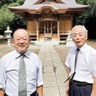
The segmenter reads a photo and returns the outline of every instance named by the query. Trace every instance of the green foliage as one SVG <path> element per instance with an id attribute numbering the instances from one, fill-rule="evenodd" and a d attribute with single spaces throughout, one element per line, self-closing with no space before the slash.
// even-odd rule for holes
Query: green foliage
<path id="1" fill-rule="evenodd" d="M 74 24 L 79 25 L 79 24 L 83 25 L 86 23 L 84 22 L 87 22 L 90 15 L 89 13 L 91 12 L 88 10 L 87 11 L 83 13 L 83 14 L 79 16 L 74 18 L 76 23 Z"/>
<path id="2" fill-rule="evenodd" d="M 23 4 L 25 0 L 17 0 L 17 3 L 21 5 Z"/>
<path id="3" fill-rule="evenodd" d="M 17 3 L 11 3 L 7 6 L 9 7 L 18 6 L 20 5 L 16 2 Z"/>
<path id="4" fill-rule="evenodd" d="M 80 24 L 85 26 L 87 28 L 88 32 L 88 39 L 96 39 L 96 0 L 78 0 L 76 1 L 80 4 L 84 4 L 91 5 L 91 9 L 86 11 L 87 12 L 84 12 L 81 16 L 77 17 L 75 17 L 75 24 L 73 25 L 78 24 Z"/>
<path id="5" fill-rule="evenodd" d="M 91 13 L 90 11 L 91 16 L 96 16 L 96 1 L 95 1 L 92 8 Z"/>
<path id="6" fill-rule="evenodd" d="M 26 23 L 25 19 L 20 16 L 17 15 L 12 12 L 8 9 L 8 7 L 19 6 L 21 3 L 22 5 L 25 0 L 0 0 L 0 8 L 1 6 L 0 13 L 0 30 L 4 31 L 4 29 L 5 31 L 7 26 L 12 26 L 12 24 L 15 25 L 13 24 L 20 26 L 18 25 L 23 25 L 21 26 L 25 25 L 25 21 Z M 17 27 L 16 25 L 15 27 Z"/>
<path id="7" fill-rule="evenodd" d="M 1 8 L 0 11 L 0 29 L 5 30 L 7 26 L 9 26 L 12 21 L 14 17 L 14 13 L 13 13 L 5 6 Z"/>
<path id="8" fill-rule="evenodd" d="M 22 17 L 18 15 L 15 15 L 15 16 L 12 23 L 13 25 L 17 24 L 15 25 L 26 25 L 26 20 Z"/>
<path id="9" fill-rule="evenodd" d="M 6 4 L 7 5 L 13 2 L 15 0 L 0 0 L 0 7 L 4 6 Z"/>
<path id="10" fill-rule="evenodd" d="M 88 10 L 87 10 L 82 14 L 79 16 L 74 18 L 74 22 L 76 22 L 74 24 L 78 25 L 79 24 L 83 25 L 88 21 L 90 17 L 90 13 L 94 13 L 90 11 L 92 10 L 90 9 Z M 78 4 L 89 5 L 93 6 L 94 5 L 94 1 L 92 0 L 76 0 L 76 1 Z M 96 9 L 96 6 L 95 7 Z M 92 6 L 92 8 L 93 8 L 93 7 Z M 94 11 L 94 10 L 93 9 L 93 11 Z"/>
<path id="11" fill-rule="evenodd" d="M 26 0 L 0 0 L 0 7 L 4 6 L 5 4 L 8 5 L 12 3 L 24 4 L 22 3 Z"/>
<path id="12" fill-rule="evenodd" d="M 92 5 L 94 1 L 92 0 L 77 0 L 75 1 L 79 4 Z"/>

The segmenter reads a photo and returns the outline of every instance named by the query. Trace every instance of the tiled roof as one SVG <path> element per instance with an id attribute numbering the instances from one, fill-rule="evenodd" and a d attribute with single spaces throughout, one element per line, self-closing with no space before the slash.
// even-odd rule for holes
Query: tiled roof
<path id="1" fill-rule="evenodd" d="M 84 5 L 78 4 L 74 1 L 76 0 L 60 0 L 65 3 L 60 4 L 62 3 L 49 2 L 49 3 L 33 4 L 37 2 L 37 0 L 25 0 L 24 4 L 20 6 L 12 7 L 9 8 L 12 10 L 20 10 L 18 9 L 25 10 L 36 10 L 43 9 L 41 8 L 48 6 L 46 7 L 50 7 L 54 9 L 54 10 L 63 9 L 83 9 L 84 8 L 85 9 L 91 6 L 89 5 Z"/>
<path id="2" fill-rule="evenodd" d="M 71 3 L 76 4 L 75 0 L 60 0 L 67 4 L 71 4 L 69 3 L 73 4 Z"/>
<path id="3" fill-rule="evenodd" d="M 26 6 L 27 5 L 28 6 L 32 5 L 36 2 L 38 1 L 36 0 L 25 0 L 24 4 L 22 5 Z"/>

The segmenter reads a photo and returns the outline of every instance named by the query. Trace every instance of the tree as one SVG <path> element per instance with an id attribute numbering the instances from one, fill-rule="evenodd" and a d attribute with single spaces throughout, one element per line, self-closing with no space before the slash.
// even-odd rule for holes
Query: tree
<path id="1" fill-rule="evenodd" d="M 7 5 L 13 2 L 15 0 L 0 0 L 0 7 L 4 6 L 6 4 Z"/>
<path id="2" fill-rule="evenodd" d="M 11 23 L 11 27 L 13 30 L 13 31 L 17 29 L 18 28 L 26 28 L 26 19 L 18 15 L 14 14 L 14 17 L 12 22 Z M 21 1 L 23 2 L 24 0 L 19 1 L 21 0 L 17 0 L 17 2 L 15 3 L 11 3 L 9 6 L 9 7 L 14 6 L 19 6 Z"/>
<path id="3" fill-rule="evenodd" d="M 8 9 L 8 7 L 13 6 L 20 6 L 18 5 L 23 4 L 24 0 L 0 0 L 0 8 L 1 6 L 0 12 L 0 35 L 2 32 L 1 31 L 4 30 L 2 31 L 6 30 L 7 25 L 8 26 L 10 26 L 15 29 L 12 30 L 14 30 L 18 27 L 24 26 L 25 28 L 25 24 L 26 20 L 20 16 L 17 15 L 12 12 Z M 16 25 L 15 28 L 12 26 Z"/>
<path id="4" fill-rule="evenodd" d="M 11 24 L 11 29 L 12 27 L 13 31 L 17 29 L 18 28 L 26 28 L 26 19 L 20 16 L 15 14 L 14 16 L 15 16 Z"/>
<path id="5" fill-rule="evenodd" d="M 16 3 L 23 4 L 23 2 L 26 0 L 0 0 L 0 7 L 5 6 L 3 5 L 8 5 L 12 3 Z"/>
<path id="6" fill-rule="evenodd" d="M 95 0 L 91 11 L 91 16 L 96 16 L 96 2 Z"/>
<path id="7" fill-rule="evenodd" d="M 7 7 L 8 6 L 5 6 L 1 8 L 0 11 L 0 29 L 2 30 L 6 30 L 6 27 L 10 25 L 14 17 L 14 13 L 11 12 Z"/>
<path id="8" fill-rule="evenodd" d="M 73 25 L 80 25 L 78 24 L 83 25 L 87 22 L 87 21 L 90 15 L 89 12 L 90 14 L 90 10 L 88 10 L 81 15 L 77 17 L 74 17 L 74 20 L 75 24 Z"/>
<path id="9" fill-rule="evenodd" d="M 91 5 L 91 9 L 90 9 L 86 11 L 82 14 L 79 16 L 74 18 L 74 25 L 79 25 L 79 24 L 83 25 L 87 28 L 88 32 L 88 39 L 96 39 L 96 1 L 94 0 L 76 0 L 77 3 L 82 4 L 86 4 L 84 5 L 88 4 L 86 5 Z"/>
<path id="10" fill-rule="evenodd" d="M 82 14 L 79 16 L 74 18 L 74 25 L 78 25 L 79 24 L 84 25 L 88 20 L 90 16 L 91 9 L 86 10 L 83 14 Z M 91 5 L 92 6 L 94 2 L 92 1 L 94 0 L 76 0 L 77 3 L 85 5 Z"/>
<path id="11" fill-rule="evenodd" d="M 21 5 L 23 4 L 25 0 L 17 0 L 17 3 Z"/>
<path id="12" fill-rule="evenodd" d="M 88 5 L 92 5 L 94 1 L 92 0 L 76 0 L 77 3 L 82 4 Z"/>

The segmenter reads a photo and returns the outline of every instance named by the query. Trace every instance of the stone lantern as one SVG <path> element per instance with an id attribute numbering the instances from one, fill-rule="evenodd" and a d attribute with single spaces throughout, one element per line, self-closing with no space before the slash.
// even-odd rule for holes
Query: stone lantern
<path id="1" fill-rule="evenodd" d="M 6 31 L 4 31 L 5 35 L 7 39 L 7 45 L 10 46 L 11 46 L 11 37 L 12 39 L 11 35 L 12 31 L 11 31 L 9 26 L 8 26 Z"/>
<path id="2" fill-rule="evenodd" d="M 68 35 L 68 36 L 66 40 L 66 46 L 74 46 L 75 45 L 71 37 L 71 32 L 69 30 Z"/>

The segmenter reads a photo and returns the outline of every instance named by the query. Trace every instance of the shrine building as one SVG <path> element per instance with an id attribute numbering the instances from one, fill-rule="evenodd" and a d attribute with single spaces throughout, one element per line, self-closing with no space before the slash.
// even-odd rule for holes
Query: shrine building
<path id="1" fill-rule="evenodd" d="M 36 40 L 65 40 L 67 35 L 68 35 L 68 33 L 71 29 L 73 26 L 73 17 L 76 16 L 77 16 L 83 13 L 86 9 L 90 8 L 90 5 L 84 5 L 78 4 L 74 1 L 76 0 L 25 0 L 24 4 L 20 6 L 10 7 L 9 9 L 13 12 L 25 18 L 26 18 L 26 26 L 27 30 L 29 33 L 31 37 L 31 39 L 35 41 Z"/>

